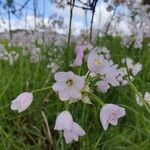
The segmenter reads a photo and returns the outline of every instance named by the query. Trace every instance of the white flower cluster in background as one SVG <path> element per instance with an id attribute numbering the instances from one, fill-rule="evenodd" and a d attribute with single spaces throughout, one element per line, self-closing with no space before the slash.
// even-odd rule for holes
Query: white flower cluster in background
<path id="1" fill-rule="evenodd" d="M 120 70 L 120 73 L 123 78 L 129 77 L 131 81 L 132 79 L 132 82 L 137 74 L 138 76 L 138 74 L 142 69 L 142 64 L 138 63 L 134 63 L 132 59 L 130 58 L 123 58 L 122 60 L 122 64 L 126 65 L 124 66 L 126 67 L 122 67 L 118 70 Z M 124 85 L 128 84 L 128 82 L 125 78 L 122 82 L 122 85 Z"/>
<path id="2" fill-rule="evenodd" d="M 8 44 L 9 50 L 6 49 L 3 45 L 4 44 L 0 44 L 0 60 L 8 62 L 11 66 L 12 65 L 20 58 L 22 59 L 22 57 L 29 57 L 31 63 L 37 63 L 42 60 L 44 59 L 46 62 L 46 60 L 48 61 L 47 68 L 50 69 L 51 73 L 55 73 L 59 68 L 61 64 L 62 62 L 63 64 L 63 60 L 59 59 L 62 57 L 63 49 L 58 47 L 59 48 L 55 48 L 48 50 L 48 51 L 41 48 L 37 46 L 35 45 L 37 44 L 31 44 L 29 43 L 25 46 L 27 47 L 21 47 L 21 45 L 14 45 L 14 50 L 16 46 L 16 48 L 19 48 L 19 53 L 18 53 L 15 51 L 10 50 L 11 48 L 11 46 L 9 42 Z"/>
<path id="3" fill-rule="evenodd" d="M 148 38 L 150 37 L 150 21 L 149 16 L 150 18 L 150 11 L 149 13 L 150 6 L 148 5 L 144 5 L 142 4 L 142 0 L 105 0 L 105 1 L 107 4 L 107 14 L 109 14 L 111 19 L 107 19 L 111 21 L 106 21 L 106 25 L 104 25 L 104 29 L 100 29 L 100 30 L 102 33 L 100 34 L 104 34 L 107 29 L 108 25 L 109 27 L 107 33 L 108 34 L 115 36 L 121 36 L 123 45 L 127 47 L 128 47 L 132 44 L 135 49 L 142 49 L 143 45 L 143 41 L 145 37 Z M 111 16 L 113 10 L 114 14 L 114 17 L 112 14 Z M 110 27 L 109 25 L 110 23 Z"/>
<path id="4" fill-rule="evenodd" d="M 18 60 L 19 56 L 19 54 L 17 52 L 13 51 L 9 52 L 5 49 L 3 45 L 0 45 L 0 60 L 2 60 L 6 61 L 11 65 L 12 65 Z"/>
<path id="5" fill-rule="evenodd" d="M 134 10 L 131 15 L 132 19 L 132 21 L 130 23 L 131 30 L 132 32 L 131 36 L 123 37 L 123 42 L 125 46 L 129 45 L 133 43 L 134 48 L 137 49 L 142 49 L 144 37 L 148 37 L 149 39 L 150 35 L 150 21 L 149 16 L 150 18 L 150 13 L 148 11 L 150 8 L 148 5 L 144 6 L 140 5 L 140 4 L 139 2 L 136 6 L 134 2 L 133 1 L 133 6 L 132 4 Z"/>
<path id="6" fill-rule="evenodd" d="M 41 49 L 37 47 L 35 47 L 31 48 L 31 50 L 29 51 L 30 55 L 31 63 L 36 63 L 40 61 L 41 57 Z"/>

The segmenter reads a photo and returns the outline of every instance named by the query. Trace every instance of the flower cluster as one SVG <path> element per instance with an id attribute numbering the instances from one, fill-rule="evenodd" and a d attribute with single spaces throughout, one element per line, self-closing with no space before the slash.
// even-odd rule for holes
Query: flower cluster
<path id="1" fill-rule="evenodd" d="M 106 6 L 108 12 L 109 11 L 114 11 L 114 15 L 111 21 L 111 22 L 106 23 L 111 25 L 110 26 L 107 32 L 112 35 L 118 35 L 122 37 L 122 39 L 123 45 L 127 47 L 132 46 L 136 49 L 142 49 L 144 37 L 148 37 L 149 39 L 150 32 L 150 28 L 149 23 L 150 25 L 149 12 L 150 6 L 148 5 L 143 5 L 142 0 L 103 0 L 106 2 L 107 8 Z M 101 28 L 101 30 L 103 34 L 103 30 Z M 109 13 L 111 14 L 113 12 Z M 105 27 L 106 26 L 102 27 L 105 28 Z"/>
<path id="2" fill-rule="evenodd" d="M 14 65 L 15 63 L 18 59 L 22 59 L 22 57 L 27 57 L 29 58 L 31 63 L 34 64 L 35 64 L 44 59 L 46 59 L 48 63 L 47 66 L 51 73 L 55 73 L 58 69 L 59 68 L 61 63 L 64 62 L 60 59 L 62 55 L 63 54 L 58 55 L 58 53 L 62 52 L 62 49 L 57 47 L 57 48 L 52 49 L 52 51 L 48 51 L 48 52 L 44 50 L 39 46 L 35 45 L 37 44 L 32 44 L 30 43 L 26 44 L 26 47 L 21 45 L 12 45 L 9 43 L 5 44 L 0 44 L 0 60 L 7 62 L 11 65 Z M 16 52 L 15 49 L 16 49 L 20 50 Z M 14 50 L 11 49 L 13 48 Z"/>
<path id="3" fill-rule="evenodd" d="M 124 66 L 125 67 L 121 67 L 119 70 L 121 75 L 124 79 L 122 81 L 122 85 L 124 85 L 128 84 L 128 81 L 126 80 L 127 76 L 133 81 L 136 75 L 138 75 L 138 74 L 142 69 L 142 63 L 141 65 L 138 61 L 138 63 L 134 63 L 132 59 L 130 58 L 123 58 L 122 61 L 121 61 Z"/>
<path id="4" fill-rule="evenodd" d="M 13 51 L 9 52 L 5 49 L 3 45 L 0 45 L 0 60 L 2 60 L 6 61 L 11 65 L 12 65 L 18 60 L 19 56 L 19 54 L 17 52 Z"/>
<path id="5" fill-rule="evenodd" d="M 76 102 L 81 101 L 84 103 L 95 105 L 94 99 L 100 104 L 101 108 L 99 118 L 102 126 L 104 130 L 108 129 L 109 124 L 116 125 L 118 124 L 118 120 L 126 114 L 125 108 L 119 106 L 111 103 L 105 104 L 101 98 L 95 94 L 95 89 L 100 92 L 104 93 L 108 91 L 111 87 L 115 87 L 127 84 L 127 83 L 131 84 L 126 79 L 126 77 L 130 71 L 130 77 L 135 77 L 141 70 L 143 66 L 139 63 L 134 63 L 131 58 L 123 58 L 122 62 L 126 67 L 119 68 L 119 66 L 112 61 L 111 58 L 110 51 L 105 47 L 99 47 L 93 48 L 93 46 L 77 45 L 75 53 L 76 55 L 75 62 L 73 67 L 82 67 L 83 64 L 86 63 L 87 67 L 86 71 L 87 73 L 83 75 L 81 74 L 76 74 L 72 71 L 65 72 L 61 71 L 54 74 L 54 78 L 56 82 L 51 87 L 58 95 L 59 99 L 66 104 L 65 110 L 62 111 L 56 118 L 54 130 L 58 130 L 62 133 L 67 144 L 68 144 L 74 141 L 78 141 L 79 137 L 85 135 L 86 133 L 79 124 L 74 121 L 72 116 L 69 110 L 69 105 Z M 33 93 L 37 91 L 41 91 L 50 88 L 46 88 L 35 90 L 31 92 L 25 92 L 19 95 L 16 99 L 12 101 L 11 106 L 11 110 L 17 110 L 19 113 L 25 111 L 31 104 L 33 100 Z M 146 102 L 150 105 L 150 93 L 146 92 L 143 100 L 141 92 L 137 94 L 136 97 L 137 104 L 141 106 Z M 50 67 L 55 67 L 56 63 L 52 63 Z"/>
<path id="6" fill-rule="evenodd" d="M 64 133 L 64 137 L 67 144 L 72 142 L 73 140 L 78 141 L 78 137 L 80 136 L 84 136 L 85 135 L 85 131 L 75 122 L 74 122 L 72 117 L 70 113 L 71 112 L 65 111 L 64 111 L 60 113 L 57 117 L 54 129 L 57 130 L 62 131 L 62 129 Z"/>
<path id="7" fill-rule="evenodd" d="M 85 46 L 78 45 L 75 52 L 76 56 L 74 66 L 82 66 L 83 62 L 87 62 L 87 66 L 88 70 L 86 75 L 82 76 L 76 74 L 71 71 L 67 72 L 59 72 L 55 73 L 54 78 L 57 82 L 53 84 L 52 88 L 58 95 L 60 100 L 63 101 L 69 101 L 68 106 L 74 102 L 78 102 L 80 100 L 85 103 L 89 104 L 93 104 L 92 100 L 91 102 L 91 97 L 96 97 L 96 98 L 102 106 L 102 108 L 100 112 L 100 120 L 102 125 L 105 131 L 108 127 L 109 123 L 113 125 L 117 125 L 118 123 L 118 119 L 124 116 L 125 114 L 125 109 L 114 104 L 104 104 L 99 97 L 94 94 L 94 90 L 92 86 L 94 82 L 94 85 L 97 89 L 100 93 L 101 92 L 105 93 L 111 86 L 115 87 L 120 85 L 123 80 L 119 70 L 118 65 L 114 64 L 112 60 L 111 59 L 110 52 L 107 48 L 103 47 L 101 48 L 99 47 L 93 48 L 93 46 Z M 67 110 L 64 111 L 59 114 L 56 120 L 55 126 L 55 130 L 63 131 L 64 136 L 66 143 L 69 143 L 73 141 L 73 140 L 78 141 L 78 136 L 82 136 L 85 135 L 85 132 L 77 123 L 73 122 L 72 116 L 68 110 L 67 106 Z M 85 50 L 86 48 L 89 52 L 88 56 L 85 56 Z"/>

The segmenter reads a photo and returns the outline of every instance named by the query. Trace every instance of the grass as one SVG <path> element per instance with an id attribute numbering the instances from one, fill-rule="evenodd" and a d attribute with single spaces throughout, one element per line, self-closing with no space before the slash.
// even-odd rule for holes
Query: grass
<path id="1" fill-rule="evenodd" d="M 34 100 L 31 106 L 24 112 L 19 114 L 15 111 L 11 111 L 9 106 L 2 109 L 2 107 L 11 103 L 12 100 L 23 91 L 31 91 L 54 84 L 53 76 L 50 71 L 46 66 L 48 62 L 47 55 L 48 50 L 51 54 L 51 59 L 57 58 L 60 53 L 53 54 L 53 46 L 47 46 L 44 53 L 47 57 L 36 64 L 31 64 L 28 56 L 20 56 L 19 60 L 11 67 L 7 62 L 0 61 L 0 134 L 0 150 L 44 150 L 53 148 L 59 150 L 108 150 L 149 150 L 150 146 L 150 123 L 149 114 L 144 107 L 140 107 L 136 104 L 134 91 L 128 86 L 112 88 L 105 94 L 100 94 L 95 91 L 104 101 L 106 103 L 111 103 L 118 104 L 126 108 L 126 117 L 123 117 L 119 122 L 118 126 L 110 126 L 107 132 L 103 130 L 99 120 L 100 105 L 91 98 L 94 104 L 95 105 L 87 105 L 80 102 L 70 105 L 69 110 L 73 116 L 74 120 L 80 124 L 86 132 L 86 136 L 80 138 L 79 142 L 67 145 L 64 140 L 58 132 L 53 130 L 56 117 L 59 112 L 63 111 L 65 104 L 60 101 L 55 93 L 51 89 L 40 92 L 34 94 Z M 143 50 L 136 50 L 131 47 L 129 48 L 122 47 L 119 38 L 106 37 L 108 38 L 104 38 L 98 39 L 95 45 L 100 46 L 105 46 L 112 51 L 111 52 L 114 62 L 120 64 L 120 60 L 125 56 L 133 58 L 134 60 L 143 64 L 143 71 L 135 78 L 134 84 L 140 92 L 150 91 L 150 72 L 149 68 L 150 64 L 150 49 L 147 45 L 149 40 L 145 38 Z M 52 135 L 53 145 L 50 144 L 51 140 L 48 135 L 48 128 L 45 123 L 42 113 L 43 111 L 48 121 L 50 131 Z M 60 57 L 58 61 L 61 65 L 61 70 L 66 69 L 65 58 L 62 52 L 62 57 Z M 71 46 L 70 60 L 74 57 L 73 50 L 73 45 Z M 75 68 L 73 71 L 77 73 L 79 69 Z"/>

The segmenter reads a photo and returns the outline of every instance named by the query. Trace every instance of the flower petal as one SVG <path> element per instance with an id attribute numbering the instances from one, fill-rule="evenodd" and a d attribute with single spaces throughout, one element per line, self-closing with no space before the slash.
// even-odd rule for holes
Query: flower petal
<path id="1" fill-rule="evenodd" d="M 107 130 L 108 126 L 109 126 L 108 115 L 106 114 L 104 109 L 102 108 L 100 112 L 100 119 L 102 126 L 104 129 L 105 130 Z"/>
<path id="2" fill-rule="evenodd" d="M 81 92 L 77 89 L 73 88 L 75 89 L 70 90 L 70 94 L 71 98 L 77 99 L 81 99 L 82 97 Z"/>
<path id="3" fill-rule="evenodd" d="M 52 89 L 57 92 L 58 91 L 63 90 L 65 87 L 64 83 L 57 82 L 53 84 Z"/>
<path id="4" fill-rule="evenodd" d="M 66 78 L 66 74 L 68 73 L 64 72 L 57 72 L 59 73 L 55 73 L 54 78 L 55 80 L 61 82 L 65 80 Z"/>
<path id="5" fill-rule="evenodd" d="M 75 122 L 73 122 L 73 131 L 76 135 L 80 136 L 84 136 L 86 134 L 84 130 L 79 126 L 80 125 Z"/>
<path id="6" fill-rule="evenodd" d="M 71 98 L 69 90 L 61 90 L 63 91 L 59 91 L 59 96 L 60 100 L 65 101 L 70 99 Z"/>
<path id="7" fill-rule="evenodd" d="M 72 129 L 73 125 L 73 119 L 69 111 L 64 111 L 62 112 L 57 116 L 55 124 L 54 130 L 65 130 L 70 131 Z"/>
<path id="8" fill-rule="evenodd" d="M 18 101 L 14 100 L 11 102 L 11 109 L 13 110 L 17 110 L 19 106 L 18 105 Z"/>
<path id="9" fill-rule="evenodd" d="M 70 132 L 64 132 L 64 137 L 67 144 L 71 143 L 73 140 L 74 139 L 72 133 Z"/>

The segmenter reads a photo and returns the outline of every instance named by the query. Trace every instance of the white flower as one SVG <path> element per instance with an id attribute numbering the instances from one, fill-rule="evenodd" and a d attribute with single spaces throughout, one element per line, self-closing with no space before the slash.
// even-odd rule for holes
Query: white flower
<path id="1" fill-rule="evenodd" d="M 138 94 L 135 94 L 137 104 L 140 106 L 142 106 L 144 102 L 143 102 L 142 98 L 143 96 L 139 91 Z"/>
<path id="2" fill-rule="evenodd" d="M 130 58 L 123 58 L 122 61 L 122 63 L 126 63 L 128 68 L 128 69 L 132 69 L 133 67 L 133 60 Z"/>
<path id="3" fill-rule="evenodd" d="M 150 93 L 149 92 L 145 92 L 145 94 L 144 94 L 144 98 L 143 98 L 143 95 L 139 92 L 139 95 L 137 94 L 135 95 L 136 96 L 136 101 L 139 106 L 143 106 L 144 102 L 145 102 L 150 105 Z M 142 99 L 143 98 L 143 99 Z M 144 101 L 143 101 L 144 100 Z"/>
<path id="4" fill-rule="evenodd" d="M 54 77 L 57 82 L 52 86 L 53 90 L 59 93 L 59 96 L 60 100 L 64 101 L 72 99 L 81 99 L 82 97 L 81 90 L 82 90 L 84 86 L 85 80 L 84 78 L 74 74 L 74 73 L 70 71 L 68 72 L 61 72 L 55 73 Z"/>
<path id="5" fill-rule="evenodd" d="M 135 77 L 142 69 L 142 64 L 139 63 L 135 64 L 132 68 L 132 73 Z"/>
<path id="6" fill-rule="evenodd" d="M 127 72 L 127 68 L 125 67 L 123 67 L 119 69 L 119 72 L 122 77 L 126 76 L 128 73 Z"/>
<path id="7" fill-rule="evenodd" d="M 149 92 L 145 92 L 144 98 L 146 102 L 150 105 L 150 93 Z"/>
<path id="8" fill-rule="evenodd" d="M 128 81 L 127 80 L 123 80 L 122 83 L 122 85 L 127 85 L 128 83 Z"/>
<path id="9" fill-rule="evenodd" d="M 19 113 L 27 109 L 31 104 L 33 100 L 33 94 L 29 92 L 23 92 L 25 93 L 21 93 L 16 99 L 11 102 L 12 104 L 11 105 L 11 109 L 14 110 L 18 110 Z"/>

